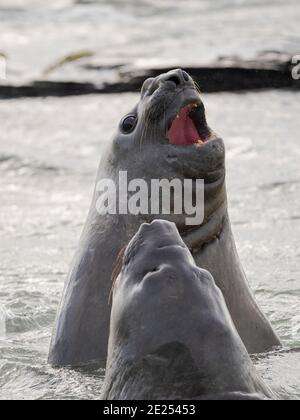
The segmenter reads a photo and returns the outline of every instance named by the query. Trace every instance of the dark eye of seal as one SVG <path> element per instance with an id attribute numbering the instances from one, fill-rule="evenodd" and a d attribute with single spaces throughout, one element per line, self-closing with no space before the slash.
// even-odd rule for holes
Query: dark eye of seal
<path id="1" fill-rule="evenodd" d="M 136 125 L 137 121 L 137 117 L 133 115 L 125 117 L 122 123 L 122 128 L 123 132 L 127 134 L 133 131 Z"/>

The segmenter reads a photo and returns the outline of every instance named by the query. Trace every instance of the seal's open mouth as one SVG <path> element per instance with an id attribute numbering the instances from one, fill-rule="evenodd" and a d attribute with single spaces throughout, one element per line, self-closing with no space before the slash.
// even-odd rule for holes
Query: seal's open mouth
<path id="1" fill-rule="evenodd" d="M 167 135 L 170 144 L 177 145 L 183 145 L 203 144 L 207 141 L 210 134 L 207 132 L 207 128 L 204 111 L 202 106 L 197 103 L 192 103 L 185 106 L 181 109 L 174 119 L 170 124 L 168 130 Z"/>

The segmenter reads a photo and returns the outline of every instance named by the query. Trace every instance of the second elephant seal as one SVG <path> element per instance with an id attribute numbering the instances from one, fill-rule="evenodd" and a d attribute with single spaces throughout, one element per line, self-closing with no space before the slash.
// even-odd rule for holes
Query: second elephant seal
<path id="1" fill-rule="evenodd" d="M 182 240 L 174 223 L 156 220 L 150 224 L 143 224 L 128 246 L 122 259 L 120 272 L 114 284 L 108 356 L 106 373 L 101 399 L 111 400 L 261 400 L 274 398 L 272 393 L 258 375 L 246 350 L 233 324 L 222 294 L 209 273 L 197 267 L 189 251 Z"/>

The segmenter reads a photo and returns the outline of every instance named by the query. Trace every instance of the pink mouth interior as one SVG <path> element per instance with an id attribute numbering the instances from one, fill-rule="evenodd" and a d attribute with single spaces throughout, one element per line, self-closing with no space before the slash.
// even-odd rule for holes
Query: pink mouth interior
<path id="1" fill-rule="evenodd" d="M 188 105 L 182 109 L 174 120 L 168 132 L 169 143 L 175 145 L 190 145 L 198 143 L 204 143 L 200 138 L 198 131 L 193 121 L 189 116 L 192 111 L 193 105 Z"/>

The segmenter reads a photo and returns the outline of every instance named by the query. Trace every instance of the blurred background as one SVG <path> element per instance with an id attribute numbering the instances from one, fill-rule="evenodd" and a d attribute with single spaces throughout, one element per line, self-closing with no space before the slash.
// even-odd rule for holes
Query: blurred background
<path id="1" fill-rule="evenodd" d="M 0 370 L 0 399 L 98 398 L 103 378 L 103 371 L 86 372 L 53 369 L 46 364 L 51 331 L 64 282 L 89 206 L 98 163 L 104 146 L 109 141 L 122 115 L 138 100 L 137 85 L 132 86 L 131 74 L 145 75 L 154 70 L 178 66 L 196 69 L 206 68 L 203 88 L 208 120 L 213 129 L 223 137 L 227 148 L 227 181 L 231 219 L 241 259 L 259 304 L 269 317 L 285 345 L 286 350 L 255 359 L 258 369 L 268 383 L 283 398 L 300 398 L 300 386 L 300 272 L 299 223 L 300 160 L 299 81 L 292 88 L 284 89 L 291 80 L 289 64 L 292 56 L 300 52 L 300 5 L 298 0 L 186 0 L 181 2 L 168 0 L 51 0 L 0 0 L 0 55 L 6 60 L 6 77 L 0 80 Z M 246 88 L 237 93 L 232 75 L 226 89 L 216 88 L 214 93 L 207 93 L 207 83 L 214 84 L 214 69 L 222 58 L 250 69 Z M 274 89 L 247 89 L 250 81 L 261 76 L 258 70 L 267 65 L 271 76 L 280 75 L 281 83 L 274 83 Z M 113 87 L 108 94 L 97 88 L 108 84 Z M 218 80 L 227 84 L 223 72 Z"/>

